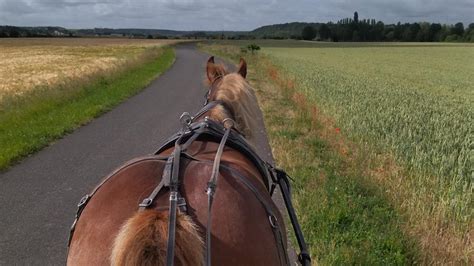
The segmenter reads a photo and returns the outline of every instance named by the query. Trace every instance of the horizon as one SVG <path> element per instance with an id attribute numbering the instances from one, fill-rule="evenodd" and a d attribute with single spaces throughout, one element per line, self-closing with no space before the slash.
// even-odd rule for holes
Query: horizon
<path id="1" fill-rule="evenodd" d="M 127 27 L 119 27 L 115 28 L 107 27 L 98 27 L 76 28 L 70 28 L 58 25 L 33 25 L 35 26 L 30 25 L 22 26 L 14 25 L 0 24 L 0 26 L 25 27 L 33 27 L 31 28 L 40 27 L 56 27 L 63 28 L 69 30 L 73 30 L 96 29 L 111 29 L 115 30 L 122 29 L 129 29 L 134 30 L 132 29 L 143 30 L 164 30 L 182 32 L 242 32 L 249 32 L 253 31 L 262 27 L 268 26 L 288 24 L 295 23 L 305 23 L 326 24 L 330 22 L 337 23 L 337 21 L 319 22 L 294 21 L 293 21 L 289 22 L 285 22 L 279 23 L 274 24 L 262 25 L 250 30 L 210 30 L 204 29 L 184 30 L 180 29 L 160 28 L 149 28 Z M 402 25 L 406 23 L 411 23 L 409 24 L 418 23 L 433 23 L 431 24 L 437 23 L 443 25 L 449 25 L 453 26 L 455 23 L 450 24 L 437 22 L 425 21 L 404 22 L 400 21 L 395 23 L 388 23 L 381 21 L 386 25 L 395 25 L 400 22 Z M 464 28 L 468 28 L 469 24 L 474 24 L 474 18 L 473 22 L 463 23 Z M 349 16 L 344 18 L 350 18 Z"/>
<path id="2" fill-rule="evenodd" d="M 0 0 L 0 25 L 10 25 L 20 27 L 48 27 L 30 25 L 60 25 L 55 27 L 61 27 L 69 29 L 109 28 L 116 29 L 161 29 L 179 31 L 251 31 L 262 26 L 295 22 L 312 23 L 319 23 L 336 22 L 341 19 L 351 17 L 356 10 L 360 19 L 375 19 L 386 24 L 426 22 L 452 25 L 460 21 L 466 26 L 473 22 L 474 2 L 466 0 L 458 0 L 453 3 L 446 3 L 440 0 L 427 2 L 423 0 L 407 1 L 409 0 L 389 1 L 359 0 L 352 1 L 344 0 L 333 1 L 327 0 L 312 1 L 302 0 L 290 3 L 282 0 L 267 0 L 256 2 L 249 0 L 233 1 L 222 3 L 216 0 L 169 0 L 134 2 L 122 0 L 113 1 L 109 0 L 48 0 L 44 1 L 34 0 Z"/>

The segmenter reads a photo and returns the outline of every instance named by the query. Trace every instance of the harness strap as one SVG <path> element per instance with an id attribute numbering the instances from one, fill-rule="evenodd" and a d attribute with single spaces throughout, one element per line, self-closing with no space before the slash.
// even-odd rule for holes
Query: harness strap
<path id="1" fill-rule="evenodd" d="M 224 104 L 224 102 L 220 100 L 216 100 L 214 101 L 208 102 L 201 110 L 192 117 L 190 122 L 194 122 L 197 118 L 201 117 L 202 115 L 218 105 L 220 105 Z"/>
<path id="2" fill-rule="evenodd" d="M 208 183 L 207 191 L 208 199 L 208 212 L 206 234 L 206 265 L 211 265 L 211 241 L 212 215 L 211 215 L 213 200 L 217 185 L 217 179 L 219 172 L 220 164 L 223 150 L 231 129 L 234 123 L 231 119 L 224 120 L 224 127 L 227 122 L 230 122 L 230 126 L 226 127 L 225 132 L 218 147 L 214 161 L 210 180 Z"/>
<path id="3" fill-rule="evenodd" d="M 170 179 L 170 186 L 169 209 L 168 232 L 167 255 L 167 260 L 166 265 L 171 266 L 174 264 L 175 232 L 176 234 L 176 213 L 177 203 L 179 195 L 178 191 L 179 187 L 179 174 L 181 151 L 182 151 L 181 142 L 183 135 L 175 141 L 175 147 L 172 158 L 172 167 Z"/>
<path id="4" fill-rule="evenodd" d="M 143 199 L 142 203 L 139 204 L 139 211 L 142 211 L 149 207 L 151 205 L 158 194 L 162 189 L 165 185 L 165 178 L 162 178 L 160 182 L 155 188 L 152 192 L 147 198 Z"/>
<path id="5" fill-rule="evenodd" d="M 304 266 L 311 265 L 311 260 L 310 253 L 308 252 L 304 237 L 296 216 L 294 208 L 291 201 L 291 194 L 290 187 L 288 179 L 288 175 L 282 170 L 278 169 L 275 169 L 279 186 L 282 193 L 287 210 L 295 233 L 300 250 L 300 254 L 298 255 L 298 259 L 300 263 Z"/>

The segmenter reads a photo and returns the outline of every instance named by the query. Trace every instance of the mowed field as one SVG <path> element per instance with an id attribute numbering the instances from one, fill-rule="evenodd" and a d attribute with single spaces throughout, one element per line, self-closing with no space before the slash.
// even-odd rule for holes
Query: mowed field
<path id="1" fill-rule="evenodd" d="M 277 162 L 288 168 L 295 178 L 295 196 L 312 251 L 321 263 L 406 263 L 410 262 L 437 263 L 468 263 L 474 260 L 474 183 L 474 44 L 376 43 L 326 43 L 279 41 L 256 41 L 262 48 L 259 55 L 241 54 L 239 47 L 249 44 L 245 42 L 229 42 L 208 46 L 208 50 L 230 56 L 246 56 L 262 74 L 256 78 L 261 87 L 262 79 L 273 80 L 273 89 L 280 87 L 279 93 L 267 88 L 261 97 L 273 147 Z"/>
<path id="2" fill-rule="evenodd" d="M 2 61 L 0 65 L 0 102 L 6 97 L 13 95 L 21 95 L 37 88 L 51 87 L 67 80 L 78 78 L 115 68 L 139 56 L 147 49 L 173 43 L 175 41 L 159 40 L 87 38 L 48 38 L 8 39 L 0 39 L 0 57 Z"/>
<path id="3" fill-rule="evenodd" d="M 16 38 L 14 39 L 0 39 L 0 117 L 0 170 L 5 169 L 16 161 L 48 144 L 52 141 L 106 111 L 143 88 L 157 76 L 171 66 L 174 60 L 174 53 L 170 45 L 177 42 L 172 40 L 162 40 L 95 38 Z"/>

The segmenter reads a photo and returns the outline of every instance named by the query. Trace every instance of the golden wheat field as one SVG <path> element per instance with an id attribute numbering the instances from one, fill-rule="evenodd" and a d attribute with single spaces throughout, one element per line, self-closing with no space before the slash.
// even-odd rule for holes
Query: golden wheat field
<path id="1" fill-rule="evenodd" d="M 171 44 L 177 42 L 173 40 L 122 39 L 75 38 L 53 39 L 30 38 L 26 39 L 0 39 L 0 94 L 0 102 L 7 96 L 18 96 L 37 88 L 52 87 L 63 80 L 90 75 L 94 73 L 110 70 L 141 55 L 147 48 Z"/>

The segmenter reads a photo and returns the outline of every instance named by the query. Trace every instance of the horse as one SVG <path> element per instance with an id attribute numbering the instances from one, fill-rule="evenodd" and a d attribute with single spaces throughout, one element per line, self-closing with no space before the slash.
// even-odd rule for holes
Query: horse
<path id="1" fill-rule="evenodd" d="M 71 232 L 67 261 L 67 265 L 211 265 L 289 265 L 286 229 L 283 217 L 271 197 L 269 181 L 255 152 L 255 119 L 258 106 L 254 91 L 246 80 L 247 66 L 245 60 L 241 59 L 236 72 L 228 72 L 225 66 L 214 63 L 214 57 L 210 57 L 206 65 L 206 74 L 209 87 L 204 108 L 196 116 L 183 115 L 183 129 L 156 153 L 129 161 L 110 174 L 89 194 L 82 199 Z M 193 136 L 192 132 L 207 132 L 212 128 L 214 133 Z M 172 183 L 177 170 L 176 176 L 178 182 Z"/>

